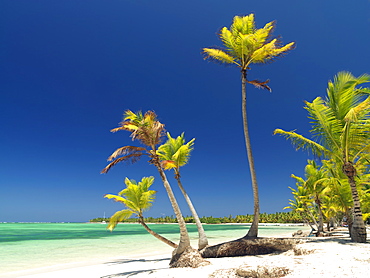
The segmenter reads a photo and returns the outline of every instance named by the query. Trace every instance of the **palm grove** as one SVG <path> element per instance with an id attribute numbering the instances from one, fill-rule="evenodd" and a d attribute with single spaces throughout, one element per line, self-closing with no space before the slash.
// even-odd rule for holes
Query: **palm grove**
<path id="1" fill-rule="evenodd" d="M 112 167 L 121 162 L 135 162 L 142 157 L 147 157 L 149 163 L 156 168 L 169 198 L 180 229 L 180 239 L 178 245 L 155 233 L 144 223 L 143 212 L 149 209 L 155 197 L 155 191 L 149 189 L 153 182 L 153 177 L 144 177 L 140 183 L 126 178 L 126 187 L 117 195 L 108 194 L 105 197 L 121 203 L 127 208 L 116 213 L 111 217 L 108 228 L 113 230 L 117 223 L 134 215 L 138 216 L 138 221 L 151 234 L 174 248 L 172 259 L 170 265 L 174 267 L 181 266 L 190 266 L 194 267 L 208 263 L 201 257 L 221 256 L 211 252 L 220 248 L 208 246 L 208 241 L 197 212 L 181 181 L 180 168 L 188 162 L 194 143 L 194 138 L 186 143 L 183 134 L 175 138 L 165 131 L 164 124 L 159 121 L 156 114 L 151 110 L 144 113 L 126 110 L 123 119 L 119 127 L 110 131 L 115 132 L 123 130 L 130 132 L 132 139 L 139 142 L 141 146 L 125 146 L 117 149 L 108 159 L 110 163 L 101 171 L 106 174 Z M 263 28 L 256 28 L 253 14 L 245 16 L 235 16 L 230 28 L 225 27 L 220 30 L 219 37 L 224 47 L 216 48 L 203 48 L 204 58 L 224 64 L 234 64 L 240 69 L 242 84 L 242 113 L 245 144 L 248 161 L 254 200 L 254 214 L 251 227 L 244 237 L 235 241 L 240 249 L 241 243 L 246 246 L 242 253 L 235 253 L 232 249 L 233 243 L 225 243 L 222 249 L 231 249 L 227 252 L 229 256 L 247 254 L 247 247 L 252 241 L 257 239 L 260 212 L 257 180 L 248 128 L 246 94 L 246 85 L 251 84 L 258 88 L 262 88 L 272 91 L 268 85 L 268 81 L 248 80 L 247 73 L 251 65 L 270 62 L 294 48 L 294 42 L 282 46 L 280 41 L 272 36 L 272 32 L 275 26 L 274 22 L 267 23 Z M 359 198 L 355 193 L 357 174 L 366 172 L 366 163 L 369 144 L 364 140 L 368 134 L 367 102 L 360 102 L 360 96 L 368 91 L 364 89 L 359 92 L 353 88 L 356 92 L 355 100 L 344 101 L 352 112 L 348 115 L 343 111 L 338 111 L 344 124 L 347 128 L 345 132 L 346 139 L 339 136 L 339 141 L 349 141 L 344 149 L 332 149 L 328 146 L 304 140 L 293 132 L 285 134 L 281 129 L 274 132 L 283 134 L 295 142 L 304 141 L 298 145 L 310 147 L 316 155 L 325 155 L 330 161 L 324 165 L 333 164 L 333 169 L 338 166 L 345 168 L 344 172 L 347 177 L 354 199 L 354 205 L 348 204 L 346 215 L 354 219 L 351 232 L 352 240 L 363 242 L 364 223 L 360 221 L 361 213 Z M 173 170 L 174 176 L 191 212 L 198 229 L 199 237 L 198 250 L 192 248 L 183 215 L 166 175 L 166 170 Z M 178 263 L 183 254 L 190 254 L 192 261 Z M 316 124 L 315 134 L 317 137 L 324 127 Z M 329 124 L 333 119 L 332 115 L 323 120 Z M 167 141 L 163 143 L 163 139 L 167 134 Z M 341 178 L 341 185 L 346 185 Z M 336 182 L 340 183 L 338 175 Z M 353 206 L 353 213 L 349 212 Z M 342 127 L 337 123 L 337 128 Z"/>

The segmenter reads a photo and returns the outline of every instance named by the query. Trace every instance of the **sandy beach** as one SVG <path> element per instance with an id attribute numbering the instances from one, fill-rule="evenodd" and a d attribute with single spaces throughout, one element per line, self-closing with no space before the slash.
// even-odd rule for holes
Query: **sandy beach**
<path id="1" fill-rule="evenodd" d="M 265 268 L 269 271 L 276 268 L 287 275 L 283 277 L 362 277 L 368 277 L 370 270 L 370 244 L 353 243 L 346 235 L 339 237 L 302 239 L 302 243 L 298 244 L 293 250 L 278 254 L 236 257 L 232 258 L 216 258 L 208 259 L 211 263 L 210 265 L 194 269 L 190 268 L 181 268 L 173 269 L 169 268 L 170 254 L 164 253 L 153 256 L 138 256 L 118 258 L 103 262 L 91 262 L 86 266 L 78 263 L 66 265 L 13 273 L 3 277 L 45 278 L 74 277 L 103 278 L 118 277 L 157 278 L 206 277 L 240 277 L 247 270 L 255 270 Z"/>

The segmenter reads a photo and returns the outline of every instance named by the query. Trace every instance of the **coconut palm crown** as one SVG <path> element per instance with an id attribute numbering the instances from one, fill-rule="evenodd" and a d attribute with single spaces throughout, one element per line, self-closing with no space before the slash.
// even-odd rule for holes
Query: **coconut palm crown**
<path id="1" fill-rule="evenodd" d="M 220 30 L 219 37 L 222 42 L 223 42 L 224 48 L 202 48 L 206 59 L 210 59 L 227 64 L 233 64 L 239 67 L 244 74 L 251 64 L 258 64 L 271 62 L 278 57 L 286 53 L 294 47 L 294 41 L 283 46 L 277 38 L 272 38 L 272 33 L 274 29 L 275 25 L 274 21 L 267 23 L 263 28 L 257 29 L 255 25 L 254 14 L 250 14 L 246 16 L 235 16 L 232 24 L 230 28 L 224 27 Z M 255 80 L 249 82 L 259 87 L 263 87 L 267 89 L 272 90 L 265 84 L 268 82 L 259 82 Z"/>
<path id="2" fill-rule="evenodd" d="M 110 219 L 107 229 L 112 231 L 116 226 L 120 222 L 125 219 L 130 218 L 134 214 L 139 217 L 143 217 L 143 212 L 147 210 L 151 207 L 154 200 L 156 191 L 148 189 L 154 183 L 154 177 L 143 177 L 141 181 L 138 184 L 135 180 L 125 179 L 126 188 L 119 192 L 118 195 L 107 194 L 103 197 L 122 203 L 127 209 L 116 212 Z"/>
<path id="3" fill-rule="evenodd" d="M 171 169 L 175 170 L 176 175 L 180 175 L 179 171 L 180 167 L 181 167 L 187 164 L 190 158 L 190 154 L 193 149 L 195 138 L 186 143 L 185 142 L 184 132 L 176 138 L 171 137 L 170 133 L 167 133 L 167 141 L 159 147 L 157 153 L 160 157 L 162 165 L 165 170 Z"/>
<path id="4" fill-rule="evenodd" d="M 141 181 L 137 183 L 135 180 L 125 179 L 126 188 L 119 192 L 118 195 L 106 194 L 104 197 L 115 201 L 123 204 L 127 209 L 122 210 L 115 213 L 111 217 L 107 228 L 111 231 L 116 227 L 118 223 L 124 220 L 130 218 L 134 213 L 138 218 L 138 222 L 151 234 L 158 239 L 174 248 L 178 245 L 158 234 L 152 230 L 145 224 L 143 215 L 144 211 L 146 211 L 151 207 L 154 200 L 156 191 L 150 190 L 150 186 L 154 183 L 154 177 L 150 177 L 143 177 Z"/>

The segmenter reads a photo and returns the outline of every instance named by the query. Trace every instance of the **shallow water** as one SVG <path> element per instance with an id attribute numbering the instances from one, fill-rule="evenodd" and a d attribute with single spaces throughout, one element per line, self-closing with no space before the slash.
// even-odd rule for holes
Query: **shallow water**
<path id="1" fill-rule="evenodd" d="M 172 248 L 161 242 L 146 232 L 140 224 L 119 224 L 113 232 L 107 231 L 105 224 L 79 223 L 0 223 L 0 275 L 9 272 L 71 263 L 83 261 L 105 261 L 115 257 L 131 257 L 143 254 L 148 255 L 153 255 L 165 253 L 171 254 Z M 214 244 L 244 236 L 248 230 L 249 225 L 203 225 L 210 244 Z M 306 227 L 286 226 L 259 226 L 259 236 L 274 236 L 290 234 L 299 229 L 306 229 Z M 148 224 L 152 229 L 163 236 L 177 243 L 179 230 L 177 224 Z M 197 230 L 195 225 L 187 225 L 193 246 L 197 247 Z"/>

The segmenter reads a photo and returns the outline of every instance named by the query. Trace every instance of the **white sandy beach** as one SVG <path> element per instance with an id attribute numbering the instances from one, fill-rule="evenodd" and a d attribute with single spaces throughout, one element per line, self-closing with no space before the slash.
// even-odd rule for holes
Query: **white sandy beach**
<path id="1" fill-rule="evenodd" d="M 45 278 L 74 277 L 99 278 L 122 277 L 148 278 L 217 277 L 242 277 L 236 275 L 236 269 L 255 269 L 263 267 L 271 268 L 278 267 L 282 267 L 289 270 L 289 274 L 283 277 L 353 277 L 357 278 L 369 277 L 370 269 L 370 247 L 369 240 L 367 244 L 352 243 L 348 237 L 336 237 L 332 238 L 316 238 L 304 241 L 295 248 L 297 251 L 292 250 L 279 254 L 274 254 L 254 256 L 249 256 L 229 258 L 218 258 L 208 259 L 211 263 L 211 265 L 194 269 L 190 268 L 169 269 L 170 254 L 161 254 L 149 257 L 141 256 L 126 258 L 120 258 L 104 262 L 97 262 L 91 265 L 81 265 L 77 264 L 53 267 L 35 270 L 31 272 L 17 272 L 4 277 Z M 301 252 L 304 254 L 296 254 Z"/>

